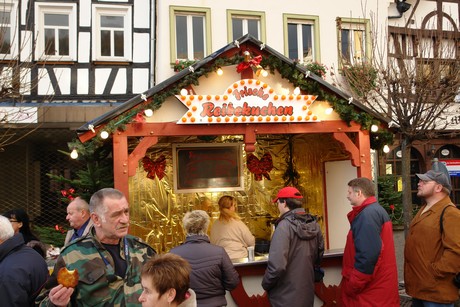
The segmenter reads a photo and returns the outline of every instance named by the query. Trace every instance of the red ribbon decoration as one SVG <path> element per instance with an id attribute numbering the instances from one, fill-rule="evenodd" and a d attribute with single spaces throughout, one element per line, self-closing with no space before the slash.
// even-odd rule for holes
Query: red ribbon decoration
<path id="1" fill-rule="evenodd" d="M 255 66 L 255 67 L 259 65 L 262 59 L 262 57 L 263 56 L 259 55 L 246 62 L 247 61 L 244 61 L 237 65 L 237 72 L 240 73 L 244 70 L 250 67 Z"/>
<path id="2" fill-rule="evenodd" d="M 154 161 L 148 157 L 146 155 L 142 160 L 144 169 L 147 173 L 147 178 L 152 179 L 154 179 L 156 175 L 160 181 L 165 175 L 166 159 L 164 155 L 161 155 L 159 158 Z"/>
<path id="3" fill-rule="evenodd" d="M 55 230 L 58 231 L 63 234 L 63 233 L 67 232 L 66 231 L 63 227 L 58 225 L 57 223 L 55 226 Z"/>
<path id="4" fill-rule="evenodd" d="M 67 189 L 69 190 L 61 190 L 61 192 L 62 196 L 70 200 L 71 201 L 75 199 L 74 192 L 75 194 L 75 190 L 72 188 Z"/>
<path id="5" fill-rule="evenodd" d="M 137 123 L 145 123 L 145 120 L 143 111 L 141 111 L 137 113 L 134 119 Z"/>
<path id="6" fill-rule="evenodd" d="M 253 154 L 252 153 L 247 156 L 247 166 L 249 171 L 254 174 L 255 180 L 258 181 L 262 180 L 262 176 L 269 180 L 271 180 L 269 173 L 273 168 L 273 164 L 271 155 L 268 153 L 264 154 L 260 160 Z"/>

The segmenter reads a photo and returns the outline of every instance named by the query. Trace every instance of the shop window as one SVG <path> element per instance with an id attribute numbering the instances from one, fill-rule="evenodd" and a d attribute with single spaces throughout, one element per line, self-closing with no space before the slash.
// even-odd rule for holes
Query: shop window
<path id="1" fill-rule="evenodd" d="M 369 20 L 364 19 L 342 18 L 338 18 L 337 21 L 338 36 L 339 62 L 345 65 L 352 65 L 362 63 L 367 61 L 371 53 L 370 23 Z"/>
<path id="2" fill-rule="evenodd" d="M 245 11 L 241 11 L 227 10 L 227 21 L 232 23 L 228 25 L 229 34 L 229 38 L 232 42 L 237 39 L 246 34 L 249 34 L 258 39 L 264 41 L 263 33 L 265 33 L 264 24 L 265 26 L 265 13 L 261 12 Z"/>
<path id="3" fill-rule="evenodd" d="M 170 7 L 170 14 L 173 21 L 171 25 L 171 52 L 172 64 L 177 60 L 198 60 L 202 59 L 208 55 L 210 51 L 210 9 L 202 9 L 178 7 Z"/>
<path id="4" fill-rule="evenodd" d="M 440 161 L 445 162 L 449 171 L 451 182 L 452 188 L 453 190 L 450 197 L 455 204 L 458 205 L 460 204 L 460 172 L 457 172 L 454 170 L 460 166 L 460 148 L 454 145 L 444 145 L 435 153 L 434 157 Z"/>
<path id="5" fill-rule="evenodd" d="M 318 40 L 319 33 L 318 29 L 319 20 L 317 16 L 299 16 L 284 14 L 285 33 L 284 34 L 287 39 L 285 51 L 288 57 L 293 60 L 297 60 L 301 63 L 310 63 L 319 60 L 319 45 Z"/>
<path id="6" fill-rule="evenodd" d="M 36 39 L 37 41 L 35 55 L 37 60 L 46 60 L 63 61 L 76 60 L 76 4 L 60 4 L 56 3 L 50 4 L 36 3 L 35 28 L 37 35 Z"/>
<path id="7" fill-rule="evenodd" d="M 93 8 L 93 44 L 95 47 L 93 50 L 93 58 L 97 61 L 131 61 L 132 27 L 131 7 L 126 6 L 106 5 L 95 5 Z"/>
<path id="8" fill-rule="evenodd" d="M 402 177 L 401 179 L 402 171 L 402 153 L 400 147 L 398 147 L 386 155 L 386 159 L 385 166 L 385 174 L 397 177 L 397 186 L 395 187 L 398 191 L 402 191 Z M 421 173 L 421 157 L 417 150 L 413 149 L 411 150 L 410 167 L 410 179 L 411 183 L 412 203 L 417 205 L 421 205 L 421 200 L 417 195 L 417 188 L 418 180 L 415 174 L 417 173 Z"/>

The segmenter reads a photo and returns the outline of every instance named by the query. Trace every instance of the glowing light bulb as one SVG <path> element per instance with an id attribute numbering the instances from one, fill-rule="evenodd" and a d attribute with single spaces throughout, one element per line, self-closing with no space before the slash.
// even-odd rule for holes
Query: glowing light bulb
<path id="1" fill-rule="evenodd" d="M 77 159 L 78 157 L 78 153 L 76 149 L 75 148 L 71 151 L 70 156 L 72 159 Z"/>
<path id="2" fill-rule="evenodd" d="M 153 110 L 149 109 L 145 109 L 144 112 L 145 116 L 147 117 L 151 117 L 153 114 Z"/>
<path id="3" fill-rule="evenodd" d="M 333 108 L 328 108 L 326 109 L 325 110 L 325 114 L 329 115 L 332 114 L 333 110 Z"/>
<path id="4" fill-rule="evenodd" d="M 298 87 L 297 86 L 294 90 L 294 95 L 299 95 L 300 93 L 300 88 Z"/>
<path id="5" fill-rule="evenodd" d="M 180 93 L 183 97 L 184 96 L 188 95 L 188 93 L 187 89 L 181 89 Z"/>
<path id="6" fill-rule="evenodd" d="M 268 72 L 266 70 L 262 69 L 261 73 L 262 77 L 267 77 L 268 76 Z"/>
<path id="7" fill-rule="evenodd" d="M 371 131 L 373 132 L 377 132 L 379 128 L 378 127 L 378 126 L 374 124 L 374 125 L 371 126 Z"/>
<path id="8" fill-rule="evenodd" d="M 388 145 L 384 145 L 383 150 L 384 153 L 389 153 L 390 151 L 390 149 Z"/>
<path id="9" fill-rule="evenodd" d="M 107 139 L 109 137 L 109 133 L 107 131 L 103 130 L 100 134 L 100 137 L 103 139 Z"/>
<path id="10" fill-rule="evenodd" d="M 218 68 L 217 73 L 218 76 L 222 76 L 223 74 L 223 70 L 220 68 Z"/>

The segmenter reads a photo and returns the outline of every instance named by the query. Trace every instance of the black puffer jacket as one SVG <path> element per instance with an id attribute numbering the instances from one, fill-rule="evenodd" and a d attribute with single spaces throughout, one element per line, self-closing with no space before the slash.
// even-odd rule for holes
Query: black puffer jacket
<path id="1" fill-rule="evenodd" d="M 210 307 L 223 306 L 227 305 L 225 297 L 225 290 L 231 291 L 236 288 L 239 282 L 239 277 L 227 253 L 222 247 L 210 244 L 209 237 L 196 235 L 185 238 L 187 240 L 181 245 L 171 250 L 170 252 L 179 255 L 189 262 L 192 268 L 190 279 L 190 288 L 195 291 L 197 298 L 197 303 L 199 307 Z"/>
<path id="2" fill-rule="evenodd" d="M 24 240 L 22 234 L 17 234 L 0 244 L 0 306 L 35 306 L 34 300 L 49 276 L 47 265 L 43 257 L 38 252 L 24 244 Z"/>
<path id="3" fill-rule="evenodd" d="M 267 268 L 262 283 L 262 287 L 267 291 L 270 302 L 273 307 L 283 306 L 296 307 L 313 306 L 314 298 L 314 264 L 320 262 L 324 249 L 324 242 L 320 227 L 313 217 L 305 212 L 303 208 L 297 208 L 283 214 L 277 222 L 276 228 L 271 241 Z"/>

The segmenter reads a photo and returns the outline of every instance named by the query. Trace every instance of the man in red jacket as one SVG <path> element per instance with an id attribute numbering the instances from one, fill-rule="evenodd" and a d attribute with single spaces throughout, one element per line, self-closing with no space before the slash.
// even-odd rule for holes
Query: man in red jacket
<path id="1" fill-rule="evenodd" d="M 397 269 L 392 228 L 392 223 L 387 213 L 376 200 L 374 182 L 366 178 L 357 178 L 349 181 L 347 198 L 353 207 L 347 216 L 351 226 L 346 242 L 343 258 L 342 277 L 341 288 L 343 305 L 360 307 L 373 306 L 400 307 L 398 288 Z"/>

